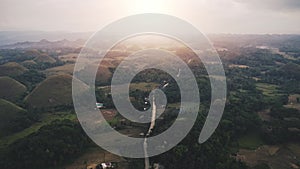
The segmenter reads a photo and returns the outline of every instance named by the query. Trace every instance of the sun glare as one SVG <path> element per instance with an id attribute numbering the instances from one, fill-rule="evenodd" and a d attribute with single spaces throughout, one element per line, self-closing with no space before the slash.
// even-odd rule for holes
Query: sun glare
<path id="1" fill-rule="evenodd" d="M 136 4 L 132 7 L 134 8 L 133 10 L 139 13 L 162 13 L 166 11 L 167 9 L 165 5 L 164 1 L 158 0 L 137 0 L 133 3 Z"/>

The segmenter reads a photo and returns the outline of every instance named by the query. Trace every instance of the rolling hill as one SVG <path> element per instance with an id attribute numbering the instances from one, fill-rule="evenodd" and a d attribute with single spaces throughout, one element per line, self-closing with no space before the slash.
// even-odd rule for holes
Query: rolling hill
<path id="1" fill-rule="evenodd" d="M 35 61 L 31 60 L 27 60 L 21 63 L 21 64 L 26 67 L 29 67 L 37 65 L 37 63 Z"/>
<path id="2" fill-rule="evenodd" d="M 111 67 L 106 67 L 108 66 L 101 65 L 98 67 L 99 66 L 95 64 L 91 64 L 93 65 L 90 65 L 81 71 L 79 71 L 80 76 L 82 77 L 86 77 L 91 76 L 90 72 L 92 72 L 95 68 L 96 66 L 97 68 L 98 66 L 96 75 L 95 80 L 97 84 L 106 85 L 110 84 L 111 79 L 113 75 L 113 74 L 110 70 Z"/>
<path id="3" fill-rule="evenodd" d="M 19 82 L 9 77 L 5 77 L 7 76 L 3 77 L 0 77 L 0 98 L 2 98 L 6 99 L 10 101 L 14 101 L 22 97 L 22 95 L 27 91 L 26 86 L 25 86 Z"/>
<path id="4" fill-rule="evenodd" d="M 64 65 L 55 67 L 47 69 L 44 71 L 47 76 L 58 75 L 63 74 L 67 74 L 72 75 L 73 73 L 73 71 L 75 64 L 66 64 Z"/>
<path id="5" fill-rule="evenodd" d="M 41 55 L 40 55 L 35 58 L 34 61 L 38 63 L 54 63 L 57 61 L 55 59 L 45 54 Z"/>
<path id="6" fill-rule="evenodd" d="M 29 40 L 23 41 L 19 41 L 15 43 L 11 44 L 12 43 L 1 46 L 0 47 L 0 49 L 50 49 L 57 48 L 55 49 L 66 48 L 80 47 L 84 44 L 85 40 L 83 40 L 80 38 L 75 40 L 74 38 L 72 41 L 67 40 L 67 39 L 51 41 L 53 40 L 50 37 L 48 41 L 47 39 L 49 38 L 46 39 L 38 39 L 41 41 L 27 41 Z M 1 36 L 1 31 L 0 33 L 0 38 Z M 1 39 L 0 41 L 0 45 L 1 45 Z"/>
<path id="7" fill-rule="evenodd" d="M 14 129 L 15 127 L 13 126 L 14 122 L 22 116 L 25 112 L 25 110 L 10 102 L 6 100 L 2 99 L 0 99 L 0 108 L 1 106 L 0 113 L 0 138 L 11 133 Z"/>
<path id="8" fill-rule="evenodd" d="M 15 76 L 23 74 L 23 73 L 28 70 L 27 69 L 21 65 L 15 62 L 8 62 L 8 63 L 1 65 L 0 66 L 0 76 Z"/>
<path id="9" fill-rule="evenodd" d="M 72 76 L 64 74 L 62 75 L 57 75 L 51 76 L 46 79 L 42 82 L 25 98 L 25 102 L 30 106 L 34 108 L 53 108 L 59 106 L 68 106 L 72 104 Z"/>

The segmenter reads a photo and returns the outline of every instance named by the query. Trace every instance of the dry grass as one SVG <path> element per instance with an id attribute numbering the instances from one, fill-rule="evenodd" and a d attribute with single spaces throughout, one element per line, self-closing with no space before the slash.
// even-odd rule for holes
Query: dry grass
<path id="1" fill-rule="evenodd" d="M 58 57 L 60 60 L 65 61 L 72 62 L 76 62 L 76 61 L 78 54 L 79 53 L 69 53 L 71 54 L 62 55 Z"/>
<path id="2" fill-rule="evenodd" d="M 21 65 L 15 62 L 11 62 L 1 65 L 0 66 L 0 76 L 15 76 L 23 74 L 23 73 L 28 70 L 27 69 Z"/>
<path id="3" fill-rule="evenodd" d="M 72 77 L 69 75 L 56 75 L 58 76 L 53 76 L 49 77 L 38 85 L 25 99 L 25 100 L 30 106 L 38 108 L 42 108 L 53 107 L 63 105 L 70 105 L 72 102 Z"/>
<path id="4" fill-rule="evenodd" d="M 26 86 L 25 86 L 17 81 L 9 77 L 0 77 L 0 98 L 3 98 L 12 101 L 14 101 L 20 98 L 26 91 Z"/>
<path id="5" fill-rule="evenodd" d="M 40 63 L 54 63 L 57 61 L 55 59 L 47 55 L 41 55 L 37 56 L 34 60 L 35 62 Z"/>
<path id="6" fill-rule="evenodd" d="M 73 71 L 75 64 L 66 64 L 62 66 L 55 67 L 48 69 L 45 70 L 45 74 L 48 76 L 57 75 L 67 74 L 72 75 L 73 73 Z"/>

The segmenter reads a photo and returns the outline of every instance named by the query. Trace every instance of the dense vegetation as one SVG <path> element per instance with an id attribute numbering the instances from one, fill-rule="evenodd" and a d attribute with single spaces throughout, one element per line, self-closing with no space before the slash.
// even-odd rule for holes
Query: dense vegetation
<path id="1" fill-rule="evenodd" d="M 247 166 L 245 161 L 238 159 L 239 149 L 257 150 L 261 145 L 281 145 L 299 142 L 300 138 L 300 94 L 300 80 L 299 37 L 288 36 L 289 41 L 280 40 L 280 37 L 275 36 L 272 43 L 254 36 L 255 42 L 249 42 L 247 38 L 228 43 L 222 42 L 221 46 L 229 51 L 220 51 L 226 74 L 228 91 L 226 106 L 221 123 L 211 138 L 203 144 L 199 144 L 197 140 L 207 114 L 210 104 L 210 83 L 204 68 L 191 64 L 190 66 L 195 75 L 200 90 L 201 106 L 197 120 L 192 130 L 182 142 L 171 150 L 158 156 L 150 158 L 150 163 L 158 163 L 168 168 L 176 169 L 189 168 L 218 169 L 236 169 L 241 168 L 266 169 L 271 168 L 267 160 L 255 166 Z M 77 158 L 88 148 L 94 146 L 85 134 L 76 120 L 67 120 L 55 113 L 67 112 L 68 116 L 75 116 L 72 105 L 71 90 L 71 76 L 64 74 L 50 75 L 46 73 L 48 69 L 70 64 L 70 61 L 62 61 L 58 56 L 80 51 L 78 49 L 66 48 L 58 49 L 0 49 L 0 159 L 0 169 L 21 168 L 59 168 Z M 177 116 L 181 97 L 178 86 L 173 78 L 166 73 L 155 69 L 148 69 L 135 76 L 130 87 L 130 95 L 132 103 L 137 109 L 142 110 L 151 106 L 144 103 L 151 90 L 158 87 L 164 91 L 168 100 L 168 104 L 162 120 L 157 121 L 157 126 L 153 131 L 156 135 L 166 130 Z M 108 85 L 115 68 L 111 67 L 100 67 L 97 75 L 96 100 L 105 104 L 106 109 L 115 109 Z M 144 125 L 137 125 L 133 123 L 120 124 L 122 117 L 117 113 L 116 118 L 110 121 L 110 124 L 120 130 L 126 130 L 138 127 L 143 130 L 148 127 Z M 144 168 L 143 159 L 127 159 L 131 168 Z M 35 129 L 27 135 L 18 134 L 31 126 Z M 184 57 L 188 51 L 180 50 L 177 53 Z M 52 122 L 42 118 L 53 118 L 54 116 L 59 119 Z M 254 47 L 262 44 L 273 48 L 266 48 Z M 4 140 L 13 140 L 7 144 L 3 144 Z M 48 123 L 41 123 L 44 119 Z M 161 87 L 168 83 L 167 87 Z"/>
<path id="2" fill-rule="evenodd" d="M 56 167 L 61 165 L 69 161 L 84 151 L 87 146 L 91 144 L 88 138 L 83 131 L 81 127 L 78 123 L 67 120 L 61 121 L 55 121 L 48 125 L 41 128 L 39 131 L 12 144 L 1 154 L 1 163 L 0 161 L 1 168 L 28 168 L 35 169 L 49 167 Z"/>

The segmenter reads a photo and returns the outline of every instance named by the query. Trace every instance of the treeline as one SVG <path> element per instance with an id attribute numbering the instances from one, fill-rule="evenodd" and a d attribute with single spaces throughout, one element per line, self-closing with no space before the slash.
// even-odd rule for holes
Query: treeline
<path id="1" fill-rule="evenodd" d="M 45 79 L 46 79 L 46 78 L 45 74 L 42 73 L 36 70 L 29 70 L 20 75 L 16 76 L 13 77 L 13 78 L 26 86 L 29 92 L 33 90 L 36 86 L 38 84 Z"/>
<path id="2" fill-rule="evenodd" d="M 20 49 L 3 49 L 1 50 L 0 51 L 0 64 L 4 64 L 8 62 L 15 62 L 19 63 L 24 61 L 27 60 L 33 59 L 37 56 L 31 52 L 25 52 L 24 50 Z"/>

